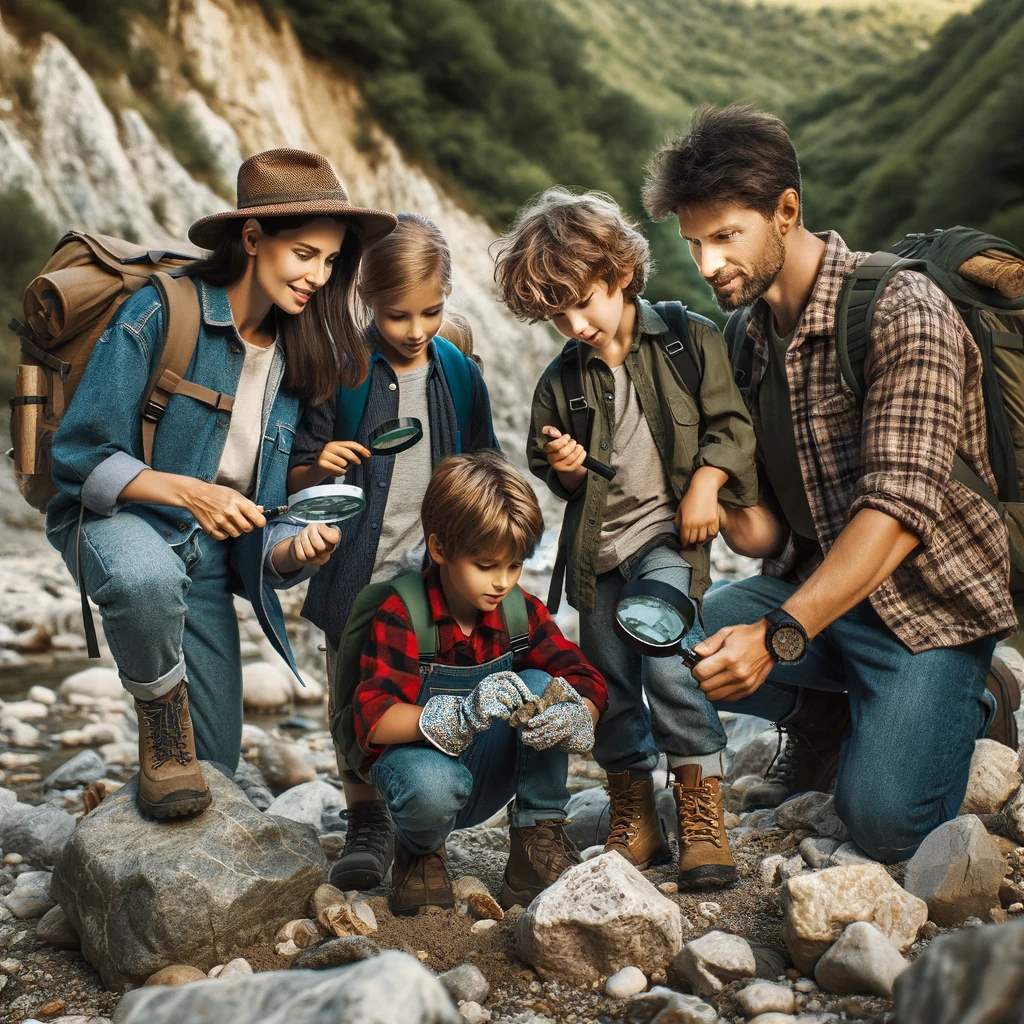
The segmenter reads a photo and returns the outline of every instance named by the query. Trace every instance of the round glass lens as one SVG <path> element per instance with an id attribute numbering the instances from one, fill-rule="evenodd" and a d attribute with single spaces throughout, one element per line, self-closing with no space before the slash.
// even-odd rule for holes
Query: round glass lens
<path id="1" fill-rule="evenodd" d="M 623 599 L 616 608 L 616 617 L 620 625 L 629 633 L 644 642 L 660 645 L 667 645 L 679 642 L 686 631 L 686 625 L 681 615 L 672 606 L 658 598 L 647 595 L 635 595 Z"/>
<path id="2" fill-rule="evenodd" d="M 288 513 L 289 518 L 306 523 L 320 522 L 329 523 L 339 522 L 358 514 L 365 505 L 365 498 L 347 493 L 345 494 L 322 494 L 301 499 L 292 504 Z"/>
<path id="3" fill-rule="evenodd" d="M 371 441 L 371 448 L 385 452 L 390 451 L 403 445 L 412 439 L 419 440 L 421 433 L 420 429 L 413 427 L 401 427 L 393 430 L 384 431 L 374 436 Z"/>

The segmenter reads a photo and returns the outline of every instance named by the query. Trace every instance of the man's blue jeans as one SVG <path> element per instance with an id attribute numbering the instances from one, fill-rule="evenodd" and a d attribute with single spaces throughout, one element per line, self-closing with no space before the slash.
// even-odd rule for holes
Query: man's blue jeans
<path id="1" fill-rule="evenodd" d="M 913 655 L 886 626 L 865 599 L 812 640 L 805 660 L 795 665 L 777 665 L 755 694 L 736 702 L 715 702 L 719 709 L 759 716 L 778 723 L 797 707 L 800 688 L 849 692 L 851 730 L 842 748 L 835 791 L 835 806 L 855 842 L 869 855 L 886 863 L 908 858 L 932 829 L 956 816 L 964 796 L 975 740 L 983 735 L 995 705 L 984 683 L 996 640 L 984 638 L 956 648 L 939 648 Z M 788 599 L 797 585 L 778 579 L 761 576 L 714 586 L 704 598 L 704 619 L 709 636 L 725 626 L 755 622 Z"/>
<path id="2" fill-rule="evenodd" d="M 421 855 L 437 850 L 452 831 L 485 821 L 515 797 L 509 820 L 513 827 L 529 826 L 543 820 L 563 819 L 569 796 L 566 785 L 568 755 L 557 750 L 535 750 L 519 742 L 519 733 L 500 720 L 478 736 L 459 758 L 450 756 L 424 742 L 389 747 L 372 766 L 371 779 L 387 803 L 399 838 L 406 848 Z M 440 684 L 472 681 L 469 689 L 487 674 L 512 665 L 510 658 L 507 665 L 488 664 L 482 674 L 478 668 L 435 666 L 434 678 Z M 518 673 L 534 694 L 541 695 L 550 679 L 550 674 L 535 669 Z"/>

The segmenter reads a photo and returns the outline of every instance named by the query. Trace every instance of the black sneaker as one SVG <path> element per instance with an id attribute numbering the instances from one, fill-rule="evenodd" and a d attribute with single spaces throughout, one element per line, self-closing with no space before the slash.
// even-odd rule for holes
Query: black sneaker
<path id="1" fill-rule="evenodd" d="M 344 850 L 341 856 L 330 870 L 329 882 L 342 891 L 355 890 L 364 891 L 380 887 L 394 860 L 395 841 L 393 825 L 386 803 L 381 800 L 355 804 L 347 810 L 348 828 Z"/>

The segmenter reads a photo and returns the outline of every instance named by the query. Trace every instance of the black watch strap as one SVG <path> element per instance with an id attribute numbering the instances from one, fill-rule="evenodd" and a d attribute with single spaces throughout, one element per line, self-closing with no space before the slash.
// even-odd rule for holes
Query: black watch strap
<path id="1" fill-rule="evenodd" d="M 765 617 L 767 623 L 766 644 L 769 652 L 779 662 L 789 664 L 801 661 L 806 653 L 809 641 L 806 631 L 800 622 L 782 608 L 778 608 L 768 613 Z"/>

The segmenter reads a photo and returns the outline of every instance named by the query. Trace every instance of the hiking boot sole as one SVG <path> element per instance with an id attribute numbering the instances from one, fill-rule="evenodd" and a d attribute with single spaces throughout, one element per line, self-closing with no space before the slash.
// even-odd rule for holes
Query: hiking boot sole
<path id="1" fill-rule="evenodd" d="M 1021 706 L 1021 687 L 1011 668 L 999 658 L 993 658 L 986 685 L 995 698 L 997 703 L 995 715 L 986 736 L 1016 751 L 1019 744 L 1018 728 L 1014 714 Z"/>
<path id="2" fill-rule="evenodd" d="M 194 817 L 202 812 L 212 804 L 212 795 L 210 791 L 183 790 L 173 792 L 157 802 L 149 802 L 140 793 L 137 799 L 138 807 L 146 816 L 159 820 Z"/>
<path id="3" fill-rule="evenodd" d="M 678 875 L 678 887 L 683 890 L 697 890 L 730 887 L 738 881 L 738 872 L 736 866 L 711 864 L 696 867 Z"/>
<path id="4" fill-rule="evenodd" d="M 412 902 L 399 902 L 390 897 L 388 903 L 391 913 L 395 916 L 407 917 L 416 915 L 421 908 L 428 907 L 437 907 L 441 909 L 450 909 L 454 907 L 454 895 L 450 893 L 445 897 L 425 900 L 419 899 Z"/>
<path id="5" fill-rule="evenodd" d="M 341 865 L 343 858 L 334 865 L 329 875 L 329 883 L 344 892 L 352 890 L 365 891 L 375 889 L 382 885 L 384 880 L 391 865 L 389 864 L 383 871 L 365 867 Z"/>

